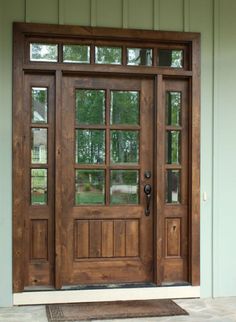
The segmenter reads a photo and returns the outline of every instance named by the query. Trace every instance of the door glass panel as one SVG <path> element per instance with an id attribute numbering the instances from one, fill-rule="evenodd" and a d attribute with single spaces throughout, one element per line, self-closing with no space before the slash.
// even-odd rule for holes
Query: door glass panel
<path id="1" fill-rule="evenodd" d="M 90 63 L 90 46 L 84 45 L 63 45 L 63 62 L 72 63 Z"/>
<path id="2" fill-rule="evenodd" d="M 110 200 L 111 204 L 138 204 L 139 202 L 139 172 L 136 170 L 111 170 L 110 196 Z"/>
<path id="3" fill-rule="evenodd" d="M 166 125 L 176 126 L 180 126 L 181 122 L 180 117 L 181 119 L 181 92 L 167 92 L 166 95 Z"/>
<path id="4" fill-rule="evenodd" d="M 76 120 L 77 124 L 104 124 L 105 122 L 105 91 L 103 90 L 91 90 L 77 89 L 76 92 Z"/>
<path id="5" fill-rule="evenodd" d="M 105 202 L 105 171 L 103 170 L 76 170 L 75 194 L 75 205 L 96 204 L 104 204 Z"/>
<path id="6" fill-rule="evenodd" d="M 33 128 L 31 130 L 31 163 L 35 164 L 46 164 L 47 162 L 47 129 Z"/>
<path id="7" fill-rule="evenodd" d="M 111 124 L 133 124 L 131 125 L 139 124 L 139 92 L 137 91 L 111 91 L 111 111 L 110 120 Z"/>
<path id="8" fill-rule="evenodd" d="M 85 164 L 99 164 L 104 163 L 105 157 L 105 131 L 103 130 L 76 130 L 76 146 L 75 161 L 76 163 Z"/>
<path id="9" fill-rule="evenodd" d="M 31 205 L 46 205 L 47 203 L 47 169 L 31 169 Z"/>
<path id="10" fill-rule="evenodd" d="M 127 48 L 127 65 L 135 65 L 152 66 L 152 49 L 142 48 Z"/>
<path id="11" fill-rule="evenodd" d="M 31 43 L 30 46 L 30 60 L 32 61 L 51 62 L 57 62 L 58 60 L 58 45 L 56 44 L 45 44 L 35 43 Z"/>
<path id="12" fill-rule="evenodd" d="M 122 61 L 122 48 L 120 47 L 115 47 L 95 46 L 95 63 L 98 64 L 110 64 L 121 65 Z"/>
<path id="13" fill-rule="evenodd" d="M 31 91 L 32 101 L 32 123 L 47 123 L 47 113 L 48 97 L 47 88 L 41 87 L 32 87 Z"/>
<path id="14" fill-rule="evenodd" d="M 180 164 L 180 131 L 167 131 L 166 134 L 166 162 L 169 164 Z"/>
<path id="15" fill-rule="evenodd" d="M 166 175 L 166 203 L 180 203 L 180 170 L 167 170 Z"/>
<path id="16" fill-rule="evenodd" d="M 164 49 L 160 49 L 159 52 L 159 66 L 163 67 L 182 68 L 183 68 L 183 50 L 174 50 Z"/>
<path id="17" fill-rule="evenodd" d="M 138 163 L 139 161 L 139 131 L 128 131 L 115 130 L 111 131 L 111 162 L 114 163 Z"/>

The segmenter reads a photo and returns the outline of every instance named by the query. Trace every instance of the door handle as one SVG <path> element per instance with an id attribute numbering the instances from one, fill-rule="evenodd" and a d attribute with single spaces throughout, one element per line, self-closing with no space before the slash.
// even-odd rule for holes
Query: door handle
<path id="1" fill-rule="evenodd" d="M 146 184 L 144 187 L 144 192 L 146 195 L 146 204 L 145 215 L 148 216 L 150 215 L 150 206 L 151 196 L 152 188 L 150 184 Z"/>

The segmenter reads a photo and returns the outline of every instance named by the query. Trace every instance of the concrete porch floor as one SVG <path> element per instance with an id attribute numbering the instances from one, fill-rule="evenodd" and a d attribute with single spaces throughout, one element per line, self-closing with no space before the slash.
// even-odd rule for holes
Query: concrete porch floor
<path id="1" fill-rule="evenodd" d="M 129 319 L 103 320 L 109 322 L 109 321 L 116 322 L 120 321 L 123 322 L 150 322 L 158 321 L 169 322 L 182 322 L 186 321 L 193 322 L 209 321 L 216 322 L 229 322 L 236 321 L 236 297 L 226 297 L 228 298 L 206 299 L 190 299 L 176 300 L 176 303 L 186 310 L 187 310 L 190 315 L 188 316 L 183 316 L 156 318 L 141 318 Z M 45 311 L 45 306 L 40 305 L 40 306 L 35 305 L 35 306 L 17 306 L 10 308 L 0 308 L 0 322 L 47 322 L 47 319 Z M 102 320 L 100 320 L 96 320 L 98 322 Z"/>

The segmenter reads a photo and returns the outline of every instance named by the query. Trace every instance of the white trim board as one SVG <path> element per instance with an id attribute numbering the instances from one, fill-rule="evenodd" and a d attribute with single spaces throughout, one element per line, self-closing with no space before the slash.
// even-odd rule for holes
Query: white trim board
<path id="1" fill-rule="evenodd" d="M 41 304 L 64 303 L 94 302 L 105 301 L 134 300 L 157 299 L 164 299 L 193 298 L 200 297 L 200 286 L 176 286 L 172 287 L 158 287 L 136 288 L 103 289 L 62 291 L 49 291 L 33 292 L 13 293 L 13 305 L 26 305 Z"/>

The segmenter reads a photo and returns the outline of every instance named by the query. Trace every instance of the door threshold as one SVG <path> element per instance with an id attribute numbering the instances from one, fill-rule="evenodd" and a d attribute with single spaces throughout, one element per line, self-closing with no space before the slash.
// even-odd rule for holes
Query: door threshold
<path id="1" fill-rule="evenodd" d="M 118 288 L 102 289 L 94 289 L 72 290 L 30 292 L 14 293 L 13 296 L 13 305 L 25 305 L 46 304 L 69 303 L 94 302 L 109 301 L 139 300 L 158 299 L 168 299 L 191 298 L 196 298 L 200 297 L 200 286 L 182 286 L 152 287 L 147 287 Z"/>
<path id="2" fill-rule="evenodd" d="M 127 288 L 138 288 L 157 287 L 157 285 L 153 283 L 118 283 L 114 284 L 93 284 L 91 285 L 87 284 L 85 285 L 83 284 L 72 286 L 71 285 L 65 286 L 62 287 L 62 290 L 87 290 L 108 289 Z"/>

